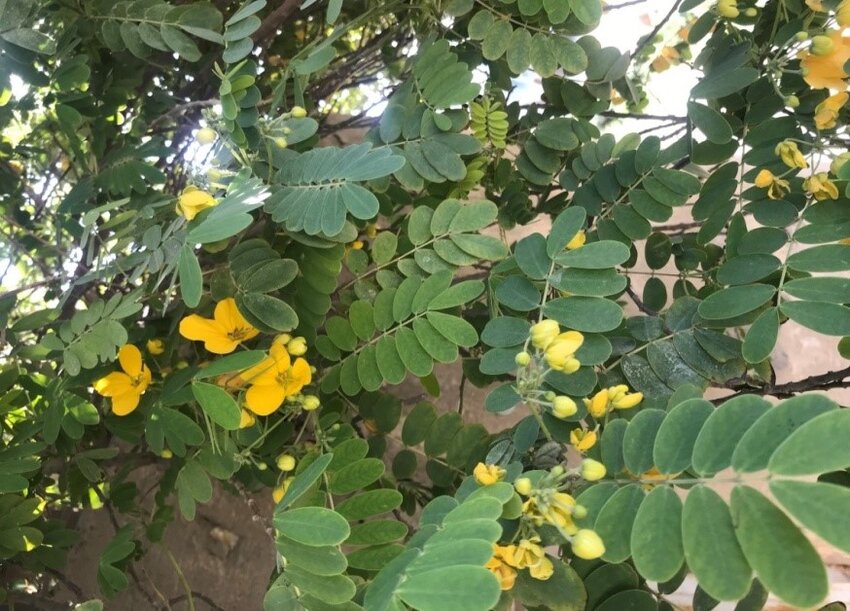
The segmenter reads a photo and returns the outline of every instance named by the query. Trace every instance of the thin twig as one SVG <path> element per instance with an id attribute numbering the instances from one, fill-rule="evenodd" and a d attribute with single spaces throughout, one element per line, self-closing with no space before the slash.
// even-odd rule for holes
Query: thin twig
<path id="1" fill-rule="evenodd" d="M 778 385 L 770 383 L 762 386 L 746 386 L 746 381 L 741 384 L 725 386 L 737 392 L 732 395 L 722 398 L 724 401 L 733 397 L 748 394 L 762 394 L 774 396 L 780 398 L 786 398 L 802 392 L 817 390 L 826 390 L 834 388 L 843 388 L 850 387 L 850 366 L 842 370 L 832 371 L 823 374 L 811 376 L 801 380 Z"/>
<path id="2" fill-rule="evenodd" d="M 632 54 L 631 57 L 637 57 L 644 48 L 649 45 L 658 33 L 670 19 L 676 11 L 683 0 L 676 0 L 668 12 L 649 34 L 646 37 L 642 38 Z"/>

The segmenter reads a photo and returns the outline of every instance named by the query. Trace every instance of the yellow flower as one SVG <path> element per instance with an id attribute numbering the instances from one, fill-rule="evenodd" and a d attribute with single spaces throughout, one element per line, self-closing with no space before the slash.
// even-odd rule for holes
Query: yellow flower
<path id="1" fill-rule="evenodd" d="M 803 53 L 801 64 L 804 79 L 812 89 L 826 88 L 841 91 L 846 90 L 846 84 L 844 80 L 848 75 L 844 70 L 844 65 L 850 58 L 850 38 L 843 37 L 840 31 L 834 30 L 825 35 L 832 41 L 833 47 L 828 53 L 821 55 L 807 52 Z"/>
<path id="2" fill-rule="evenodd" d="M 591 560 L 601 557 L 605 552 L 605 547 L 600 537 L 595 531 L 588 529 L 580 529 L 574 536 L 571 543 L 573 553 L 578 557 L 587 560 Z"/>
<path id="3" fill-rule="evenodd" d="M 804 181 L 803 185 L 806 191 L 813 195 L 816 200 L 821 201 L 827 199 L 838 199 L 839 193 L 837 187 L 829 178 L 827 172 L 820 172 L 813 175 Z"/>
<path id="4" fill-rule="evenodd" d="M 176 206 L 176 212 L 191 221 L 203 210 L 217 205 L 217 200 L 210 194 L 193 186 L 190 186 L 185 188 L 178 198 Z"/>
<path id="5" fill-rule="evenodd" d="M 551 342 L 545 350 L 544 356 L 549 367 L 555 370 L 570 374 L 574 372 L 580 367 L 580 363 L 575 357 L 575 352 L 583 345 L 584 337 L 580 332 L 574 331 L 567 331 L 556 336 Z"/>
<path id="6" fill-rule="evenodd" d="M 736 0 L 718 0 L 717 5 L 717 11 L 720 16 L 730 19 L 738 18 L 739 14 L 739 11 Z"/>
<path id="7" fill-rule="evenodd" d="M 204 318 L 196 314 L 189 315 L 181 320 L 179 327 L 180 334 L 187 339 L 195 341 L 203 341 L 206 349 L 210 352 L 217 354 L 227 354 L 234 351 L 241 342 L 255 337 L 260 333 L 240 313 L 233 298 L 226 298 L 216 305 L 213 319 Z"/>
<path id="8" fill-rule="evenodd" d="M 531 497 L 523 503 L 522 510 L 535 525 L 539 526 L 545 523 L 551 524 L 567 535 L 575 533 L 578 529 L 573 521 L 573 514 L 577 506 L 574 498 L 569 494 L 562 492 L 543 491 Z"/>
<path id="9" fill-rule="evenodd" d="M 163 354 L 165 350 L 165 346 L 164 342 L 160 339 L 151 339 L 146 342 L 146 347 L 148 352 L 152 355 L 157 356 Z"/>
<path id="10" fill-rule="evenodd" d="M 256 423 L 256 419 L 254 415 L 249 411 L 243 408 L 241 410 L 239 428 L 241 429 L 248 428 L 252 426 Z"/>
<path id="11" fill-rule="evenodd" d="M 265 416 L 271 414 L 281 406 L 287 397 L 299 393 L 304 386 L 310 383 L 312 376 L 308 362 L 301 358 L 297 358 L 293 363 L 285 348 L 276 343 L 271 346 L 269 356 L 261 362 L 242 373 L 242 377 L 251 385 L 245 395 L 245 406 L 256 415 Z"/>
<path id="12" fill-rule="evenodd" d="M 829 97 L 817 105 L 815 109 L 814 120 L 816 126 L 818 130 L 832 129 L 836 126 L 839 112 L 846 103 L 850 97 L 847 92 L 840 92 Z"/>
<path id="13" fill-rule="evenodd" d="M 776 145 L 775 150 L 775 154 L 780 157 L 784 164 L 790 168 L 798 168 L 803 169 L 808 167 L 808 163 L 803 155 L 799 150 L 798 145 L 792 141 L 786 140 Z"/>
<path id="14" fill-rule="evenodd" d="M 585 406 L 590 414 L 596 419 L 600 419 L 606 415 L 609 409 L 609 394 L 608 389 L 602 389 L 595 394 L 592 399 L 584 399 Z"/>
<path id="15" fill-rule="evenodd" d="M 366 234 L 369 239 L 374 240 L 377 235 L 378 231 L 377 224 L 375 223 L 369 223 L 366 227 Z"/>
<path id="16" fill-rule="evenodd" d="M 575 234 L 567 244 L 565 247 L 566 250 L 572 250 L 582 247 L 586 242 L 586 235 L 584 230 L 581 230 Z"/>
<path id="17" fill-rule="evenodd" d="M 580 469 L 582 478 L 588 481 L 597 481 L 605 477 L 607 471 L 605 465 L 593 459 L 584 459 L 581 464 L 581 469 Z"/>
<path id="18" fill-rule="evenodd" d="M 790 187 L 788 181 L 776 177 L 773 173 L 766 169 L 762 169 L 755 178 L 754 184 L 760 188 L 767 188 L 769 199 L 781 199 Z"/>
<path id="19" fill-rule="evenodd" d="M 506 553 L 511 553 L 510 546 L 500 546 L 493 543 L 493 557 L 485 564 L 485 568 L 489 569 L 498 578 L 501 590 L 506 591 L 511 589 L 514 585 L 516 579 L 517 573 L 515 569 L 505 562 L 504 557 Z"/>
<path id="20" fill-rule="evenodd" d="M 506 473 L 505 469 L 493 464 L 487 464 L 479 462 L 475 467 L 473 471 L 474 478 L 477 483 L 482 486 L 487 486 L 498 482 L 502 480 Z"/>
<path id="21" fill-rule="evenodd" d="M 570 437 L 571 443 L 575 448 L 578 451 L 583 453 L 593 447 L 597 441 L 597 434 L 595 430 L 585 430 L 578 428 L 571 430 Z"/>
<path id="22" fill-rule="evenodd" d="M 574 401 L 570 397 L 564 396 L 558 396 L 553 400 L 552 413 L 556 418 L 563 419 L 573 416 L 577 413 L 577 407 Z"/>
<path id="23" fill-rule="evenodd" d="M 94 389 L 99 395 L 112 398 L 112 412 L 119 416 L 124 416 L 135 410 L 140 401 L 140 397 L 147 389 L 151 381 L 151 373 L 148 367 L 144 364 L 140 350 L 133 345 L 127 344 L 120 348 L 118 355 L 118 360 L 123 372 L 113 372 L 94 382 Z"/>
<path id="24" fill-rule="evenodd" d="M 504 554 L 504 561 L 514 568 L 521 569 L 528 569 L 532 577 L 539 580 L 547 580 L 552 576 L 554 569 L 552 562 L 546 555 L 540 543 L 540 537 L 534 537 L 530 539 L 521 539 L 517 545 L 508 546 Z"/>
<path id="25" fill-rule="evenodd" d="M 530 331 L 530 337 L 532 345 L 539 349 L 545 350 L 549 345 L 556 338 L 560 332 L 560 327 L 556 321 L 549 319 L 545 319 L 531 326 Z"/>

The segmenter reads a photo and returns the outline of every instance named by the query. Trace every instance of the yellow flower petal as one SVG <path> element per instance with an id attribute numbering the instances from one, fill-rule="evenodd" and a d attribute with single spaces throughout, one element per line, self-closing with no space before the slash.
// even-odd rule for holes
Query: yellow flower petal
<path id="1" fill-rule="evenodd" d="M 292 395 L 297 393 L 306 385 L 310 383 L 312 374 L 308 363 L 304 359 L 298 358 L 288 371 L 285 377 L 285 382 L 284 386 L 286 395 Z"/>
<path id="2" fill-rule="evenodd" d="M 120 348 L 118 355 L 118 359 L 122 369 L 131 377 L 138 377 L 142 372 L 143 365 L 141 352 L 135 345 L 127 344 Z"/>
<path id="3" fill-rule="evenodd" d="M 113 372 L 94 382 L 94 388 L 97 393 L 106 397 L 112 397 L 125 394 L 132 391 L 132 379 L 127 374 L 120 372 Z"/>
<path id="4" fill-rule="evenodd" d="M 245 398 L 245 406 L 257 415 L 264 416 L 271 414 L 281 406 L 286 396 L 285 389 L 279 385 L 252 385 L 246 393 Z"/>
<path id="5" fill-rule="evenodd" d="M 119 416 L 124 416 L 135 410 L 140 401 L 140 393 L 131 390 L 130 392 L 115 396 L 112 399 L 112 412 Z"/>

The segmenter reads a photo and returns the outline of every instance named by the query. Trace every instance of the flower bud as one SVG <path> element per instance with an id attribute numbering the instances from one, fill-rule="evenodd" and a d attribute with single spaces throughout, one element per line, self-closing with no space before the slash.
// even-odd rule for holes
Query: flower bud
<path id="1" fill-rule="evenodd" d="M 605 477 L 606 473 L 607 473 L 606 468 L 601 462 L 591 459 L 584 459 L 581 464 L 581 468 L 580 470 L 582 478 L 588 481 L 597 481 Z"/>
<path id="2" fill-rule="evenodd" d="M 287 352 L 293 356 L 301 356 L 307 352 L 307 346 L 306 339 L 300 336 L 291 339 L 286 345 Z"/>
<path id="3" fill-rule="evenodd" d="M 564 396 L 557 396 L 553 402 L 552 413 L 556 418 L 563 419 L 571 417 L 577 413 L 577 407 L 574 401 L 570 397 Z"/>
<path id="4" fill-rule="evenodd" d="M 588 529 L 580 529 L 574 536 L 571 543 L 573 553 L 581 559 L 590 560 L 601 557 L 605 552 L 605 547 L 600 537 L 595 531 Z"/>
<path id="5" fill-rule="evenodd" d="M 302 406 L 305 411 L 314 411 L 320 406 L 320 402 L 319 398 L 314 395 L 304 395 Z"/>
<path id="6" fill-rule="evenodd" d="M 147 341 L 146 346 L 148 351 L 151 355 L 156 356 L 163 354 L 165 350 L 165 346 L 164 342 L 160 339 L 152 339 Z"/>
<path id="7" fill-rule="evenodd" d="M 290 113 L 293 118 L 303 118 L 307 116 L 307 110 L 300 106 L 295 106 L 291 109 Z"/>
<path id="8" fill-rule="evenodd" d="M 212 129 L 208 127 L 200 128 L 196 133 L 196 138 L 197 142 L 203 145 L 207 145 L 215 142 L 218 136 L 216 132 Z"/>
<path id="9" fill-rule="evenodd" d="M 284 453 L 277 457 L 276 462 L 278 468 L 282 471 L 286 472 L 294 470 L 296 465 L 296 459 L 291 455 Z"/>
<path id="10" fill-rule="evenodd" d="M 833 41 L 829 36 L 823 35 L 817 35 L 812 38 L 810 50 L 813 55 L 821 56 L 830 54 L 834 51 L 835 45 Z"/>
<path id="11" fill-rule="evenodd" d="M 274 141 L 275 145 L 280 148 L 285 148 L 289 145 L 286 139 L 282 137 L 278 137 L 274 139 Z"/>
<path id="12" fill-rule="evenodd" d="M 537 348 L 542 349 L 546 349 L 555 339 L 560 332 L 560 327 L 556 321 L 550 319 L 546 319 L 537 323 L 530 328 L 530 336 L 532 344 Z"/>
<path id="13" fill-rule="evenodd" d="M 517 492 L 518 493 L 524 496 L 529 496 L 533 490 L 533 486 L 530 479 L 526 477 L 522 477 L 517 479 L 514 483 L 514 487 Z"/>
<path id="14" fill-rule="evenodd" d="M 564 475 L 565 471 L 564 467 L 561 465 L 554 465 L 550 470 L 551 475 L 555 477 L 560 477 Z"/>
<path id="15" fill-rule="evenodd" d="M 170 449 L 166 448 L 161 451 L 160 456 L 165 459 L 169 459 L 173 457 L 173 453 Z"/>
<path id="16" fill-rule="evenodd" d="M 578 505 L 573 506 L 572 510 L 572 514 L 574 518 L 579 519 L 584 519 L 587 515 L 587 509 L 585 506 L 576 504 Z"/>
<path id="17" fill-rule="evenodd" d="M 801 42 L 807 40 L 809 37 L 808 32 L 804 31 L 798 31 L 794 36 L 796 40 Z"/>
<path id="18" fill-rule="evenodd" d="M 789 108 L 795 108 L 799 107 L 800 103 L 799 98 L 795 95 L 790 95 L 785 98 L 785 103 Z"/>
<path id="19" fill-rule="evenodd" d="M 520 367 L 525 367 L 529 365 L 531 361 L 531 357 L 528 352 L 522 351 L 515 356 L 515 363 Z"/>

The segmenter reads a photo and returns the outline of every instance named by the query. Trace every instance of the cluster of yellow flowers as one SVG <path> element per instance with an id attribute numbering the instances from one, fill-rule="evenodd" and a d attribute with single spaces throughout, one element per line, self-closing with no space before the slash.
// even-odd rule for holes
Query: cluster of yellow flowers
<path id="1" fill-rule="evenodd" d="M 839 195 L 838 187 L 830 178 L 828 172 L 815 172 L 803 181 L 803 186 L 807 193 L 819 201 L 827 199 L 837 199 Z M 789 181 L 775 175 L 767 169 L 762 169 L 757 175 L 754 182 L 757 187 L 767 189 L 769 199 L 781 199 L 790 189 Z M 808 168 L 808 163 L 795 142 L 786 140 L 776 145 L 775 153 L 789 169 L 789 171 Z M 847 160 L 845 155 L 835 159 L 831 165 L 831 170 L 835 175 Z M 841 95 L 848 96 L 847 92 Z"/>
<path id="2" fill-rule="evenodd" d="M 568 331 L 562 332 L 558 323 L 550 319 L 544 319 L 534 325 L 530 328 L 530 342 L 538 351 L 542 351 L 543 357 L 548 366 L 553 370 L 569 374 L 578 370 L 581 364 L 575 357 L 576 352 L 584 342 L 584 336 L 579 331 Z M 521 366 L 528 365 L 532 357 L 526 352 L 522 352 L 517 355 L 517 364 Z"/>
<path id="3" fill-rule="evenodd" d="M 550 558 L 545 554 L 539 536 L 526 539 L 520 539 L 518 544 L 503 545 L 493 544 L 494 555 L 485 566 L 495 574 L 503 591 L 509 590 L 514 586 L 517 575 L 517 570 L 528 569 L 532 578 L 539 580 L 548 580 L 554 572 L 554 566 Z"/>
<path id="4" fill-rule="evenodd" d="M 546 524 L 553 526 L 570 542 L 574 555 L 584 559 L 594 559 L 603 555 L 606 549 L 599 535 L 590 529 L 581 529 L 576 526 L 574 518 L 580 519 L 587 515 L 586 509 L 576 503 L 574 497 L 560 490 L 569 476 L 578 475 L 588 481 L 597 481 L 605 477 L 606 470 L 603 464 L 591 459 L 585 459 L 578 470 L 569 473 L 560 465 L 554 467 L 534 484 L 529 477 L 520 477 L 514 483 L 515 491 L 524 498 L 522 507 L 523 519 L 518 532 L 522 534 L 518 542 L 505 545 L 495 544 L 493 558 L 485 565 L 498 577 L 502 591 L 512 589 L 516 579 L 517 570 L 528 569 L 532 578 L 540 580 L 550 579 L 554 569 L 551 559 L 546 556 L 540 538 L 535 529 Z M 504 479 L 507 471 L 497 465 L 478 463 L 472 474 L 480 486 L 492 485 Z"/>
<path id="5" fill-rule="evenodd" d="M 305 338 L 282 334 L 273 340 L 267 358 L 237 375 L 223 376 L 219 384 L 230 390 L 240 390 L 247 384 L 239 427 L 245 428 L 255 424 L 255 416 L 267 416 L 280 408 L 284 401 L 298 404 L 306 411 L 313 411 L 321 405 L 318 396 L 301 394 L 302 389 L 311 383 L 314 370 L 302 356 L 308 351 Z M 211 319 L 192 314 L 182 319 L 179 326 L 180 336 L 193 341 L 202 341 L 209 352 L 222 355 L 231 353 L 243 342 L 259 335 L 259 331 L 240 313 L 233 298 L 227 298 L 217 303 Z M 94 383 L 95 392 L 112 398 L 112 411 L 118 415 L 130 414 L 138 405 L 140 398 L 151 382 L 151 372 L 142 361 L 141 353 L 136 346 L 126 345 L 119 351 L 119 362 L 123 371 L 112 373 Z M 155 357 L 165 351 L 164 342 L 158 338 L 147 341 L 147 350 Z"/>

